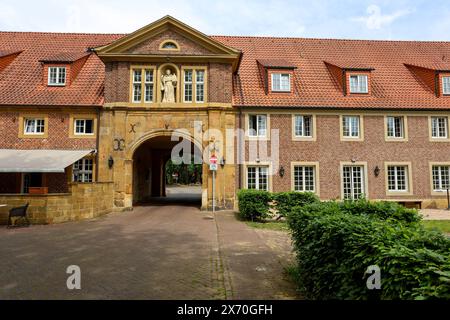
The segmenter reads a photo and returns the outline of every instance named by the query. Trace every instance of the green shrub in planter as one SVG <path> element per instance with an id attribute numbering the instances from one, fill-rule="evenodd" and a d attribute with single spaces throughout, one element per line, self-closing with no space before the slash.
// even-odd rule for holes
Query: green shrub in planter
<path id="1" fill-rule="evenodd" d="M 285 192 L 273 193 L 273 200 L 277 201 L 275 207 L 278 211 L 281 216 L 285 217 L 291 212 L 292 208 L 299 206 L 301 207 L 309 204 L 316 203 L 320 202 L 319 198 L 312 192 L 298 192 L 293 191 L 289 192 Z"/>
<path id="2" fill-rule="evenodd" d="M 240 215 L 241 219 L 254 221 L 257 220 L 262 220 L 268 216 L 269 208 L 269 203 L 272 199 L 271 193 L 265 191 L 257 190 L 243 189 L 238 191 L 238 202 Z"/>
<path id="3" fill-rule="evenodd" d="M 450 299 L 450 239 L 437 232 L 426 231 L 420 224 L 391 219 L 384 220 L 376 218 L 371 214 L 361 214 L 354 210 L 351 215 L 344 210 L 339 210 L 340 203 L 328 203 L 322 206 L 315 204 L 303 207 L 296 207 L 288 217 L 298 262 L 298 285 L 304 297 L 312 299 Z M 368 290 L 366 284 L 367 276 L 365 272 L 370 265 L 377 265 L 381 271 L 381 290 Z"/>

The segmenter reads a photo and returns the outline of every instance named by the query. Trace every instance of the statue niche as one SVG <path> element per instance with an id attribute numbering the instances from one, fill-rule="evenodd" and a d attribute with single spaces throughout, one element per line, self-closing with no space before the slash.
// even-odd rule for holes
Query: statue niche
<path id="1" fill-rule="evenodd" d="M 161 77 L 161 81 L 162 101 L 163 103 L 167 102 L 168 103 L 175 103 L 176 101 L 177 76 L 174 72 L 173 74 L 171 68 L 167 68 Z"/>

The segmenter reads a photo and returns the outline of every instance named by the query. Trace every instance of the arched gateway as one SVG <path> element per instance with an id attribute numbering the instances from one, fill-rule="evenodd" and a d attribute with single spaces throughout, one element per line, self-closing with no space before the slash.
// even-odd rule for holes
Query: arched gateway
<path id="1" fill-rule="evenodd" d="M 234 149 L 234 139 L 226 140 L 226 131 L 235 129 L 236 113 L 232 106 L 232 75 L 238 68 L 241 53 L 207 36 L 171 17 L 167 16 L 145 27 L 106 46 L 94 49 L 98 56 L 104 62 L 106 71 L 104 108 L 100 111 L 98 157 L 99 181 L 114 182 L 114 205 L 117 210 L 132 208 L 133 204 L 150 196 L 164 196 L 164 165 L 170 157 L 171 149 L 179 142 L 170 140 L 174 131 L 199 151 L 209 150 L 223 161 L 216 174 L 216 204 L 218 208 L 230 208 L 234 207 L 236 184 L 235 165 L 226 159 L 226 153 Z M 202 164 L 202 209 L 212 207 L 212 176 L 207 163 Z M 222 147 L 210 149 L 212 140 Z M 164 46 L 169 42 L 177 45 Z"/>

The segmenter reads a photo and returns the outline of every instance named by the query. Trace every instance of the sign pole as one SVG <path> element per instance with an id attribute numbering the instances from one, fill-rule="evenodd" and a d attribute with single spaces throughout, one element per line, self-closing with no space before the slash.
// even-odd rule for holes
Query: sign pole
<path id="1" fill-rule="evenodd" d="M 212 185 L 212 190 L 213 188 L 212 193 L 213 193 L 212 198 L 212 210 L 214 214 L 215 212 L 215 178 L 216 172 L 217 171 L 213 170 L 213 175 L 212 180 L 213 178 Z"/>

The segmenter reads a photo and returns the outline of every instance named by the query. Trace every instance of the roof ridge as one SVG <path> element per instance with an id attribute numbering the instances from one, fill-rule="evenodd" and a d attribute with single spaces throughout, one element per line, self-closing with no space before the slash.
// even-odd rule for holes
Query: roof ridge
<path id="1" fill-rule="evenodd" d="M 255 39 L 262 39 L 293 40 L 311 40 L 334 41 L 338 41 L 361 42 L 378 42 L 399 43 L 397 42 L 404 43 L 416 43 L 420 42 L 425 43 L 444 43 L 449 44 L 450 40 L 447 41 L 443 40 L 402 40 L 404 39 L 396 40 L 374 39 L 362 39 L 340 38 L 329 38 L 307 37 L 292 37 L 284 36 L 286 37 L 276 36 L 254 36 L 248 35 L 244 36 L 226 35 L 210 35 L 210 37 L 225 38 L 239 38 L 246 39 L 244 38 Z"/>
<path id="2" fill-rule="evenodd" d="M 1 31 L 0 29 L 0 34 L 6 34 L 4 33 L 13 34 L 32 34 L 53 35 L 91 35 L 120 36 L 124 36 L 128 34 L 126 33 L 92 33 L 84 32 L 86 33 L 80 32 L 51 32 L 31 31 Z"/>

